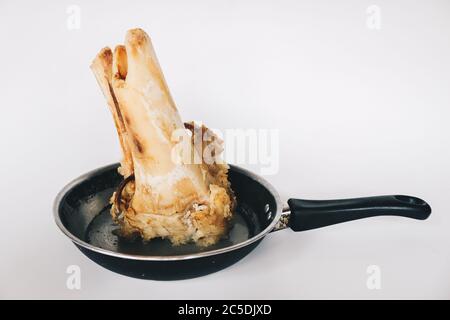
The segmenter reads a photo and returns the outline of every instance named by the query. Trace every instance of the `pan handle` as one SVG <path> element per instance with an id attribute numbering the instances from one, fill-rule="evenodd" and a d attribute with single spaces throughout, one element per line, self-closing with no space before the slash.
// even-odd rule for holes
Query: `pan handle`
<path id="1" fill-rule="evenodd" d="M 291 212 L 289 222 L 289 227 L 295 231 L 301 231 L 313 229 L 368 217 L 389 215 L 396 216 L 401 216 L 415 219 L 424 220 L 428 218 L 431 213 L 431 208 L 424 200 L 414 197 L 402 195 L 390 195 L 388 196 L 380 196 L 360 198 L 335 200 L 311 200 L 289 199 L 288 203 Z"/>

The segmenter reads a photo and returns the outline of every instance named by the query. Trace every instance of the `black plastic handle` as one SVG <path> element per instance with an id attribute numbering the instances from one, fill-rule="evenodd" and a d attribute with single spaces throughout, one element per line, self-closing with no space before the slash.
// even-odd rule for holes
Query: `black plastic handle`
<path id="1" fill-rule="evenodd" d="M 431 213 L 431 208 L 424 200 L 414 197 L 402 195 L 390 195 L 388 196 L 382 196 L 336 200 L 311 200 L 291 199 L 287 200 L 291 211 L 289 226 L 295 231 L 303 231 L 368 217 L 389 215 L 406 217 L 415 219 L 424 220 L 428 218 Z"/>

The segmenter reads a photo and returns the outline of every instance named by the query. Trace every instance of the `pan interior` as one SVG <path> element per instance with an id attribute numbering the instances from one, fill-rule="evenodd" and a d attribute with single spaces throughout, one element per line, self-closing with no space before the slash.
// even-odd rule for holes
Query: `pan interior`
<path id="1" fill-rule="evenodd" d="M 229 175 L 232 186 L 237 198 L 237 207 L 230 225 L 228 234 L 220 241 L 216 245 L 203 248 L 193 244 L 174 246 L 167 240 L 155 239 L 145 243 L 140 239 L 130 241 L 117 236 L 115 231 L 119 227 L 111 220 L 109 200 L 122 178 L 117 172 L 117 165 L 112 165 L 91 174 L 82 179 L 66 192 L 59 205 L 59 213 L 61 221 L 67 230 L 79 239 L 96 247 L 119 253 L 148 256 L 172 256 L 192 254 L 228 247 L 242 242 L 257 235 L 267 227 L 274 218 L 277 209 L 274 195 L 251 175 L 236 167 L 231 167 Z"/>

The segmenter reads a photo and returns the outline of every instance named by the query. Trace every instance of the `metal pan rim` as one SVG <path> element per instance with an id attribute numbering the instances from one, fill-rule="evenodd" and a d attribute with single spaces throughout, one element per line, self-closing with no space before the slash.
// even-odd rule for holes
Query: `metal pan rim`
<path id="1" fill-rule="evenodd" d="M 102 171 L 110 170 L 120 165 L 116 163 L 95 169 L 80 176 L 67 184 L 58 194 L 55 199 L 53 206 L 53 212 L 55 221 L 60 230 L 73 242 L 77 245 L 94 252 L 122 259 L 146 261 L 170 261 L 189 260 L 218 255 L 240 249 L 260 240 L 273 230 L 280 218 L 282 213 L 282 204 L 278 193 L 271 184 L 261 177 L 245 169 L 234 165 L 230 165 L 233 171 L 242 173 L 256 181 L 265 187 L 275 198 L 277 209 L 275 217 L 267 227 L 255 236 L 244 241 L 228 247 L 193 254 L 169 256 L 145 256 L 122 253 L 100 248 L 92 245 L 80 239 L 71 233 L 62 223 L 59 213 L 59 208 L 62 200 L 69 190 L 81 182 L 90 177 L 97 174 Z"/>

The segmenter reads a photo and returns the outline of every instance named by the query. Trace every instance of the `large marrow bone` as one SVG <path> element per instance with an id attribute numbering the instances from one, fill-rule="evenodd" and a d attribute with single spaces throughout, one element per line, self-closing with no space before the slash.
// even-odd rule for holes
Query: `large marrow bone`
<path id="1" fill-rule="evenodd" d="M 145 32 L 139 29 L 134 29 L 127 32 L 125 46 L 120 45 L 115 48 L 112 59 L 99 59 L 105 52 L 101 52 L 94 61 L 92 68 L 105 95 L 115 120 L 124 155 L 122 174 L 127 177 L 134 173 L 134 181 L 124 189 L 121 195 L 122 203 L 114 203 L 112 210 L 113 219 L 120 223 L 123 235 L 140 234 L 145 241 L 157 237 L 169 238 L 175 244 L 194 241 L 205 246 L 216 242 L 226 231 L 227 221 L 231 218 L 234 201 L 227 177 L 228 166 L 223 164 L 214 164 L 175 162 L 172 153 L 179 142 L 173 139 L 174 132 L 192 144 L 191 137 L 186 130 L 171 96 L 157 59 L 150 39 Z M 202 158 L 202 149 L 193 148 L 192 151 Z"/>
<path id="2" fill-rule="evenodd" d="M 204 182 L 200 167 L 196 165 L 174 163 L 172 156 L 172 150 L 176 147 L 177 141 L 172 141 L 172 131 L 177 130 L 184 131 L 184 126 L 172 99 L 157 60 L 149 37 L 142 31 L 138 29 L 129 31 L 126 37 L 125 48 L 121 47 L 116 48 L 115 52 L 127 57 L 127 68 L 122 64 L 125 59 L 114 59 L 113 70 L 122 70 L 121 74 L 114 74 L 112 84 L 120 105 L 129 139 L 133 161 L 136 185 L 132 205 L 133 209 L 137 212 L 149 212 L 163 214 L 168 214 L 185 210 L 187 206 L 195 202 L 203 202 L 207 200 L 208 190 Z"/>

